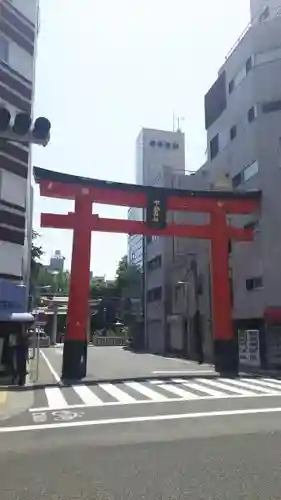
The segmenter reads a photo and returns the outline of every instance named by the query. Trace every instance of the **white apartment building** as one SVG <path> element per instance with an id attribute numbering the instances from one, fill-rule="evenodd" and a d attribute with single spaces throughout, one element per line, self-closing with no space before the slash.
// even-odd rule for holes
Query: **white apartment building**
<path id="1" fill-rule="evenodd" d="M 31 175 L 30 152 L 29 147 L 9 142 L 1 143 L 0 152 L 0 278 L 19 282 L 28 280 L 32 222 L 32 211 L 33 193 L 31 185 Z M 32 114 L 36 49 L 38 26 L 39 0 L 0 0 L 0 105 L 7 107 L 13 116 L 17 111 L 26 112 Z"/>

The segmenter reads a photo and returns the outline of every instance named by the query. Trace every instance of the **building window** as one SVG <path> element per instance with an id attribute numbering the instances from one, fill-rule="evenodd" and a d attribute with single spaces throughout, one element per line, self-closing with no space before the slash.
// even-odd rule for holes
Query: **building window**
<path id="1" fill-rule="evenodd" d="M 237 135 L 237 129 L 236 125 L 233 125 L 230 130 L 230 140 L 233 140 Z"/>
<path id="2" fill-rule="evenodd" d="M 148 290 L 147 295 L 147 302 L 153 302 L 161 300 L 162 296 L 162 287 L 161 286 Z"/>
<path id="3" fill-rule="evenodd" d="M 270 12 L 269 6 L 266 6 L 265 8 L 259 17 L 259 21 L 260 23 L 263 22 L 269 18 Z"/>
<path id="4" fill-rule="evenodd" d="M 229 83 L 229 87 L 228 85 L 229 90 L 229 94 L 231 94 L 234 90 L 235 86 L 235 82 L 233 78 Z"/>
<path id="5" fill-rule="evenodd" d="M 256 108 L 257 107 L 253 106 L 248 110 L 248 122 L 251 123 L 255 120 L 256 116 Z"/>
<path id="6" fill-rule="evenodd" d="M 219 151 L 219 136 L 218 134 L 212 138 L 210 142 L 210 159 L 212 160 L 218 155 Z"/>
<path id="7" fill-rule="evenodd" d="M 246 62 L 246 74 L 247 74 L 251 71 L 252 67 L 252 57 L 249 57 Z"/>
<path id="8" fill-rule="evenodd" d="M 239 173 L 233 177 L 232 181 L 233 187 L 233 188 L 237 187 L 241 184 L 243 183 L 243 176 L 241 171 L 240 173 Z"/>
<path id="9" fill-rule="evenodd" d="M 254 230 L 258 228 L 259 222 L 258 220 L 252 220 L 254 221 L 250 221 L 244 224 L 244 228 L 246 229 L 250 229 Z"/>
<path id="10" fill-rule="evenodd" d="M 272 62 L 281 58 L 281 48 L 280 46 L 276 48 L 269 51 L 262 52 L 255 55 L 255 65 L 259 65 Z"/>
<path id="11" fill-rule="evenodd" d="M 151 140 L 149 144 L 151 145 L 149 146 L 155 147 L 156 143 L 154 140 Z"/>
<path id="12" fill-rule="evenodd" d="M 235 176 L 234 176 L 232 180 L 233 186 L 234 188 L 247 181 L 252 177 L 258 173 L 259 167 L 258 163 L 259 162 L 255 161 L 254 162 L 246 167 L 240 172 Z"/>
<path id="13" fill-rule="evenodd" d="M 161 268 L 162 264 L 162 257 L 163 256 L 159 255 L 147 262 L 147 268 L 150 272 L 151 271 Z"/>
<path id="14" fill-rule="evenodd" d="M 9 58 L 9 43 L 7 39 L 5 37 L 1 36 L 0 37 L 0 60 L 1 60 L 7 63 Z"/>
<path id="15" fill-rule="evenodd" d="M 262 112 L 265 113 L 269 113 L 274 112 L 281 111 L 281 100 L 279 100 L 275 101 L 269 102 L 262 104 Z"/>
<path id="16" fill-rule="evenodd" d="M 246 289 L 247 291 L 251 291 L 255 290 L 260 289 L 263 287 L 263 280 L 261 276 L 260 277 L 250 278 L 249 277 L 246 281 Z"/>
<path id="17" fill-rule="evenodd" d="M 162 141 L 158 141 L 157 146 L 161 148 L 163 145 Z"/>
<path id="18" fill-rule="evenodd" d="M 179 144 L 175 142 L 173 144 L 173 149 L 179 149 Z"/>
<path id="19" fill-rule="evenodd" d="M 165 145 L 166 149 L 170 149 L 171 145 L 169 142 L 165 142 Z"/>
<path id="20" fill-rule="evenodd" d="M 245 182 L 249 180 L 252 177 L 257 174 L 259 169 L 257 160 L 244 169 L 243 172 L 243 181 Z"/>

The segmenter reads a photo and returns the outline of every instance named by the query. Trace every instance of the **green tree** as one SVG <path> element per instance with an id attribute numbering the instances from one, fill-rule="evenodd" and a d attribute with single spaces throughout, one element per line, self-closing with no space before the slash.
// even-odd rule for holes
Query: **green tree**
<path id="1" fill-rule="evenodd" d="M 32 241 L 31 252 L 30 275 L 30 290 L 32 294 L 33 292 L 35 287 L 39 272 L 42 266 L 41 261 L 41 259 L 44 253 L 42 246 L 37 244 L 37 241 L 40 236 L 35 230 L 32 230 Z"/>
<path id="2" fill-rule="evenodd" d="M 136 265 L 128 263 L 128 259 L 126 255 L 123 256 L 118 265 L 116 273 L 116 286 L 117 292 L 120 297 L 140 297 L 141 293 L 142 275 L 139 269 Z"/>
<path id="3" fill-rule="evenodd" d="M 116 272 L 116 285 L 118 296 L 122 298 L 121 319 L 126 326 L 132 325 L 135 321 L 137 312 L 141 310 L 142 279 L 142 274 L 137 265 L 129 264 L 127 256 L 123 256 L 119 263 Z M 138 304 L 137 309 L 132 307 L 132 298 Z"/>
<path id="4" fill-rule="evenodd" d="M 109 284 L 108 282 L 100 283 L 101 282 L 96 283 L 93 279 L 90 284 L 90 294 L 91 298 L 96 299 L 115 297 L 116 295 L 116 284 L 111 282 Z"/>
<path id="5" fill-rule="evenodd" d="M 59 294 L 68 295 L 69 289 L 70 276 L 68 271 L 54 272 L 50 272 L 47 267 L 41 266 L 37 276 L 37 280 L 36 283 L 37 287 L 43 290 L 45 288 L 47 293 Z"/>

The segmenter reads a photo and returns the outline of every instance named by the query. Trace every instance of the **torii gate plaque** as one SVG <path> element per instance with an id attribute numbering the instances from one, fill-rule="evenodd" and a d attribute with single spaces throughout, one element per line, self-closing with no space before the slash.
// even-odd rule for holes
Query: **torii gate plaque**
<path id="1" fill-rule="evenodd" d="M 62 379 L 80 379 L 86 376 L 87 330 L 90 265 L 91 232 L 96 231 L 151 235 L 172 236 L 207 239 L 211 242 L 212 296 L 213 318 L 214 359 L 216 370 L 225 372 L 237 370 L 237 346 L 234 337 L 228 263 L 229 240 L 244 241 L 251 241 L 253 237 L 252 229 L 233 227 L 227 223 L 227 214 L 247 214 L 258 211 L 261 193 L 257 191 L 244 192 L 222 191 L 190 191 L 151 187 L 98 180 L 56 172 L 35 167 L 34 172 L 36 182 L 40 185 L 40 195 L 46 197 L 75 200 L 75 212 L 64 214 L 41 213 L 41 227 L 73 230 L 73 243 L 67 328 L 64 345 Z M 147 209 L 147 222 L 127 220 L 105 219 L 92 213 L 92 204 L 96 203 L 143 208 Z M 210 214 L 210 223 L 205 225 L 189 225 L 167 224 L 166 219 L 167 211 L 205 212 Z"/>

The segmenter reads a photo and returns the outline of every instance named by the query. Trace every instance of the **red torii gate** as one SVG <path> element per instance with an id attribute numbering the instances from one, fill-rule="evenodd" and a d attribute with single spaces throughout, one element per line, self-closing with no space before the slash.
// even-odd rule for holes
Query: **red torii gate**
<path id="1" fill-rule="evenodd" d="M 211 244 L 212 295 L 214 348 L 215 366 L 218 371 L 236 371 L 238 365 L 236 341 L 234 337 L 228 262 L 229 240 L 250 241 L 254 238 L 252 229 L 233 227 L 227 223 L 227 214 L 248 214 L 259 210 L 261 192 L 257 191 L 241 192 L 203 191 L 189 191 L 145 186 L 106 181 L 65 174 L 35 167 L 34 172 L 35 180 L 40 186 L 40 196 L 55 198 L 75 200 L 74 212 L 66 214 L 41 213 L 41 227 L 73 230 L 73 242 L 67 327 L 64 345 L 62 379 L 82 379 L 86 374 L 87 342 L 87 329 L 90 267 L 91 231 L 168 236 L 209 239 Z M 104 204 L 143 208 L 147 209 L 146 222 L 104 218 L 92 213 L 93 202 Z M 210 223 L 203 225 L 190 225 L 166 224 L 166 211 L 206 212 L 210 214 Z"/>

